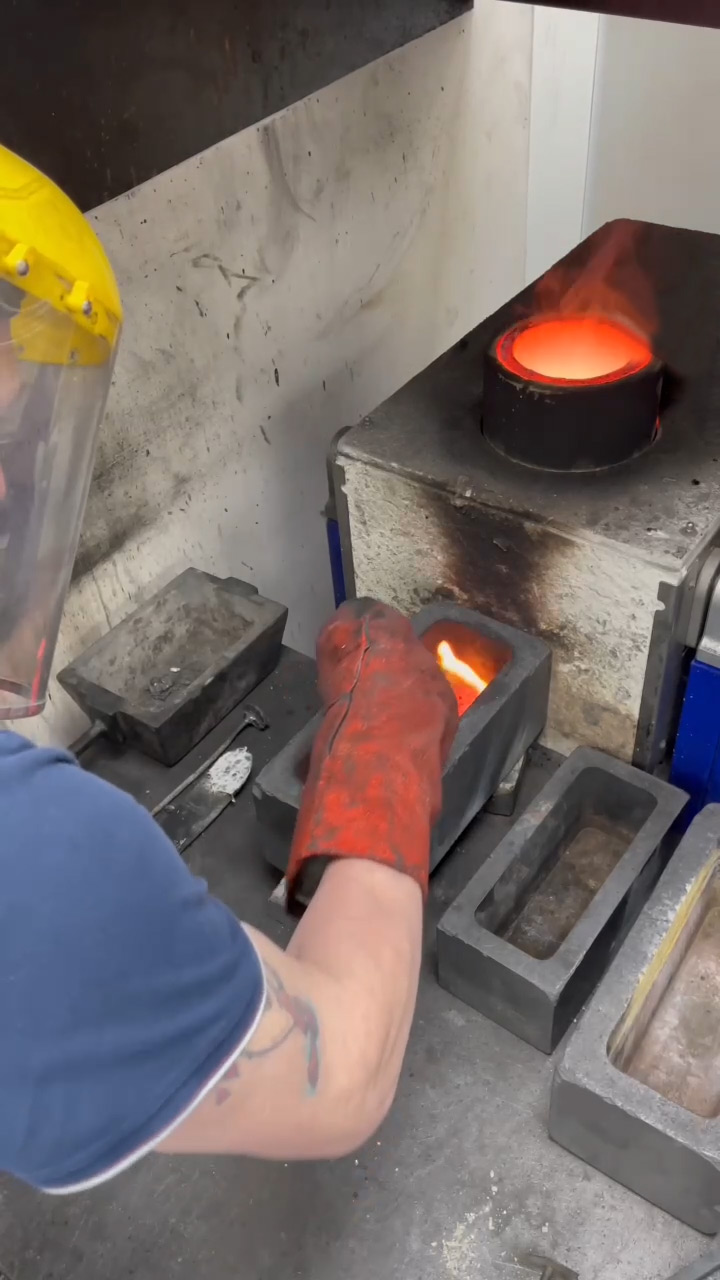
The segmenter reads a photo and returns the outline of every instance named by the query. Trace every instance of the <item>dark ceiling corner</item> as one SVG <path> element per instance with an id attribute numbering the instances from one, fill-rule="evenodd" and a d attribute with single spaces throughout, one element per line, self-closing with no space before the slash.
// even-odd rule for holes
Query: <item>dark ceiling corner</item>
<path id="1" fill-rule="evenodd" d="M 103 202 L 458 16 L 473 5 L 470 0 L 126 0 L 24 0 L 3 6 L 2 31 L 3 68 L 0 95 L 0 139 L 56 179 L 85 210 Z"/>
<path id="2" fill-rule="evenodd" d="M 649 19 L 705 27 L 720 28 L 720 0 L 524 0 L 525 3 L 538 3 L 558 8 L 599 13 L 609 15 Z"/>

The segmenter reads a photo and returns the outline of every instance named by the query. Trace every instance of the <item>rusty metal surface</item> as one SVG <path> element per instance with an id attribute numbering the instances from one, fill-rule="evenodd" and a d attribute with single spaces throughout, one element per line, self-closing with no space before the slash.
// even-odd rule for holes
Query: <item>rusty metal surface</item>
<path id="1" fill-rule="evenodd" d="M 28 0 L 3 5 L 2 73 L 0 95 L 0 135 L 5 143 L 50 173 L 85 210 L 98 205 L 448 21 L 471 7 L 471 0 L 272 0 L 262 6 L 247 0 L 128 0 L 122 5 L 103 0 Z"/>

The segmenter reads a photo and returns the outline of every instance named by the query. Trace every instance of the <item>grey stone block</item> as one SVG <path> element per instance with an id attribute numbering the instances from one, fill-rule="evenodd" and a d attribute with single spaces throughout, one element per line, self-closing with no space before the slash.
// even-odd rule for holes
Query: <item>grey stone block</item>
<path id="1" fill-rule="evenodd" d="M 579 748 L 569 757 L 443 916 L 437 932 L 439 982 L 454 995 L 547 1054 L 552 1052 L 596 984 L 638 914 L 661 870 L 663 839 L 686 803 L 686 793 L 593 749 Z"/>
<path id="2" fill-rule="evenodd" d="M 691 825 L 647 905 L 572 1036 L 554 1075 L 550 1117 L 550 1137 L 590 1164 L 699 1231 L 711 1234 L 720 1229 L 720 882 L 720 805 L 708 806 Z"/>
<path id="3" fill-rule="evenodd" d="M 431 648 L 439 636 L 447 636 L 466 660 L 475 660 L 475 651 L 484 653 L 496 672 L 489 685 L 461 717 L 458 730 L 443 776 L 443 809 L 432 839 L 431 868 L 435 867 L 543 729 L 546 720 L 551 661 L 550 650 L 544 641 L 452 603 L 441 603 L 422 609 L 412 620 L 413 628 Z M 261 828 L 263 853 L 269 862 L 283 872 L 286 866 L 311 748 L 321 718 L 317 716 L 262 770 L 253 787 L 257 818 Z"/>

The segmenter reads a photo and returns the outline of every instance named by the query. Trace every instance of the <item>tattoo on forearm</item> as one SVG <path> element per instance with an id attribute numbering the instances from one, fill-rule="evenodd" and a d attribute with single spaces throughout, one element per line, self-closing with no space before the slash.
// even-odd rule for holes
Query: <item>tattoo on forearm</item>
<path id="1" fill-rule="evenodd" d="M 254 1047 L 247 1047 L 231 1065 L 214 1091 L 215 1105 L 222 1106 L 231 1096 L 229 1084 L 241 1076 L 241 1060 L 251 1061 L 269 1056 L 284 1045 L 294 1033 L 299 1032 L 305 1040 L 308 1091 L 311 1095 L 316 1092 L 320 1076 L 319 1025 L 315 1009 L 309 1001 L 288 993 L 280 976 L 272 966 L 266 964 L 266 1002 L 262 1019 L 269 1018 L 269 1037 L 265 1043 L 253 1036 Z"/>

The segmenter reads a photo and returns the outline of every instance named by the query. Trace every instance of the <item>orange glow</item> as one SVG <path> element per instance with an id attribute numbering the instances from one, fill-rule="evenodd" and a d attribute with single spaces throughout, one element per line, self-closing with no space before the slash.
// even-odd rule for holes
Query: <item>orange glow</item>
<path id="1" fill-rule="evenodd" d="M 497 353 L 510 371 L 552 382 L 578 382 L 611 381 L 645 368 L 654 357 L 648 342 L 639 334 L 622 324 L 605 316 L 589 315 L 562 316 L 536 321 L 513 330 L 512 343 Z"/>
<path id="2" fill-rule="evenodd" d="M 482 679 L 470 665 L 457 657 L 448 641 L 444 640 L 437 645 L 437 655 L 439 664 L 446 675 L 455 693 L 458 704 L 459 715 L 462 715 L 467 709 L 487 687 L 488 681 Z"/>

